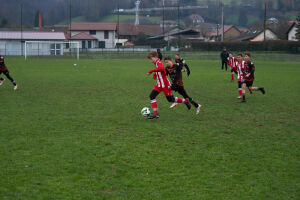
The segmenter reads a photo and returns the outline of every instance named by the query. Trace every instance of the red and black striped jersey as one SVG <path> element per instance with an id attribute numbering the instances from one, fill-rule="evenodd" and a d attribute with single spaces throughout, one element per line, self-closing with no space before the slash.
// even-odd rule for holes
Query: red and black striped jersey
<path id="1" fill-rule="evenodd" d="M 5 64 L 4 58 L 1 54 L 0 56 L 0 71 L 6 71 L 7 69 L 6 65 Z"/>

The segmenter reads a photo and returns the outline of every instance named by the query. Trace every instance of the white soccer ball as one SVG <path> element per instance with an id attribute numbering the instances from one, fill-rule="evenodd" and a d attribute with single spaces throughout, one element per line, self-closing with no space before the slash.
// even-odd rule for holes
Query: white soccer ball
<path id="1" fill-rule="evenodd" d="M 141 114 L 145 117 L 150 115 L 151 113 L 150 109 L 148 107 L 144 107 L 141 111 Z"/>
<path id="2" fill-rule="evenodd" d="M 74 66 L 76 67 L 77 65 L 75 62 Z"/>

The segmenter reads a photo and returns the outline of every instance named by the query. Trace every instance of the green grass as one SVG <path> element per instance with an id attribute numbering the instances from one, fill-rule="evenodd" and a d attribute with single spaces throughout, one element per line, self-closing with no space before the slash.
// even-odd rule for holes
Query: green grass
<path id="1" fill-rule="evenodd" d="M 299 142 L 300 124 L 299 63 L 287 62 L 256 62 L 256 78 L 255 85 L 265 87 L 267 92 L 265 96 L 259 93 L 249 96 L 247 104 L 239 104 L 237 98 L 237 84 L 229 82 L 229 73 L 220 72 L 218 61 L 188 60 L 192 73 L 188 79 L 184 74 L 184 80 L 187 92 L 204 106 L 199 116 L 195 116 L 195 109 L 188 111 L 182 104 L 170 111 L 169 104 L 162 94 L 157 98 L 161 116 L 160 120 L 148 121 L 140 115 L 140 110 L 146 106 L 150 107 L 148 96 L 154 84 L 154 80 L 145 73 L 154 66 L 146 60 L 140 59 L 113 60 L 103 59 L 83 59 L 79 61 L 68 59 L 30 59 L 26 62 L 21 58 L 12 58 L 8 57 L 6 61 L 12 75 L 19 84 L 20 89 L 14 92 L 8 80 L 0 87 L 1 103 L 0 156 L 0 199 L 173 199 L 286 199 L 296 199 L 299 194 Z M 73 66 L 74 61 L 78 63 L 77 67 Z"/>

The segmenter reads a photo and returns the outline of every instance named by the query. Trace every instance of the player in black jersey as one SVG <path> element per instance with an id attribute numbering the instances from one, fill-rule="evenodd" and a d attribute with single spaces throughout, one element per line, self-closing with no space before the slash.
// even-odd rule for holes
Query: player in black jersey
<path id="1" fill-rule="evenodd" d="M 0 56 L 0 76 L 3 73 L 12 83 L 14 86 L 14 90 L 17 90 L 18 88 L 17 84 L 16 83 L 10 75 L 8 70 L 6 66 L 4 60 L 4 58 L 1 54 Z M 4 80 L 1 76 L 0 78 L 0 86 L 3 85 L 3 84 L 5 80 L 5 78 Z"/>
<path id="2" fill-rule="evenodd" d="M 190 70 L 188 66 L 183 58 L 181 58 L 179 54 L 176 54 L 175 57 L 175 61 L 176 63 L 180 63 L 182 66 L 186 68 L 184 71 L 185 72 L 187 72 L 188 77 L 190 74 Z"/>
<path id="3" fill-rule="evenodd" d="M 189 97 L 184 88 L 183 82 L 182 79 L 182 75 L 183 67 L 182 63 L 176 63 L 174 64 L 171 57 L 167 56 L 164 60 L 166 64 L 166 74 L 170 77 L 172 81 L 171 90 L 173 90 L 179 93 L 180 94 L 187 100 L 192 104 L 194 105 L 196 109 L 197 109 L 196 114 L 199 114 L 200 113 L 201 105 L 197 103 L 190 97 Z M 175 103 L 173 103 L 170 108 L 174 108 L 177 104 Z"/>

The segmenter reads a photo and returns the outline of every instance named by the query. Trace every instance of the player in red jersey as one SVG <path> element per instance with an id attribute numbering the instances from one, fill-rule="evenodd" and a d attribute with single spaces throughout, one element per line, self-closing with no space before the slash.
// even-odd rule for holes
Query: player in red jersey
<path id="1" fill-rule="evenodd" d="M 261 91 L 264 95 L 265 93 L 264 87 L 253 87 L 254 77 L 255 66 L 254 65 L 252 61 L 251 63 L 251 54 L 248 52 L 246 52 L 244 57 L 245 61 L 245 67 L 243 71 L 242 89 L 242 101 L 240 102 L 246 102 L 245 95 L 245 89 L 247 86 L 251 94 L 252 92 L 253 91 Z"/>
<path id="2" fill-rule="evenodd" d="M 238 89 L 239 94 L 238 99 L 241 99 L 242 97 L 242 86 L 243 76 L 243 72 L 245 68 L 245 61 L 243 60 L 243 56 L 242 54 L 238 54 L 237 57 L 237 62 L 235 63 L 235 67 L 232 69 L 237 73 Z"/>
<path id="3" fill-rule="evenodd" d="M 233 54 L 231 53 L 229 53 L 229 57 L 227 59 L 227 64 L 230 66 L 231 70 L 231 82 L 235 81 L 234 80 L 234 73 L 237 71 L 234 71 L 235 65 L 238 60 L 236 59 L 238 58 L 233 57 Z"/>
<path id="4" fill-rule="evenodd" d="M 8 70 L 5 64 L 4 58 L 1 54 L 0 57 L 0 76 L 3 73 L 12 83 L 14 86 L 14 90 L 17 90 L 18 88 L 18 87 L 16 83 L 10 75 Z M 0 86 L 4 84 L 5 78 L 4 80 L 1 76 L 0 78 Z"/>
<path id="5" fill-rule="evenodd" d="M 150 75 L 154 73 L 152 78 L 157 79 L 157 83 L 155 87 L 153 89 L 150 95 L 151 104 L 153 109 L 154 114 L 150 115 L 147 119 L 152 119 L 159 118 L 157 103 L 156 98 L 159 93 L 162 92 L 164 93 L 168 101 L 174 103 L 174 102 L 178 103 L 182 103 L 186 104 L 187 108 L 191 110 L 191 106 L 190 104 L 186 99 L 182 99 L 178 97 L 174 97 L 171 93 L 171 88 L 169 80 L 168 80 L 164 66 L 160 59 L 158 57 L 157 51 L 152 51 L 147 56 L 150 61 L 155 64 L 155 68 L 149 71 L 147 74 Z"/>

